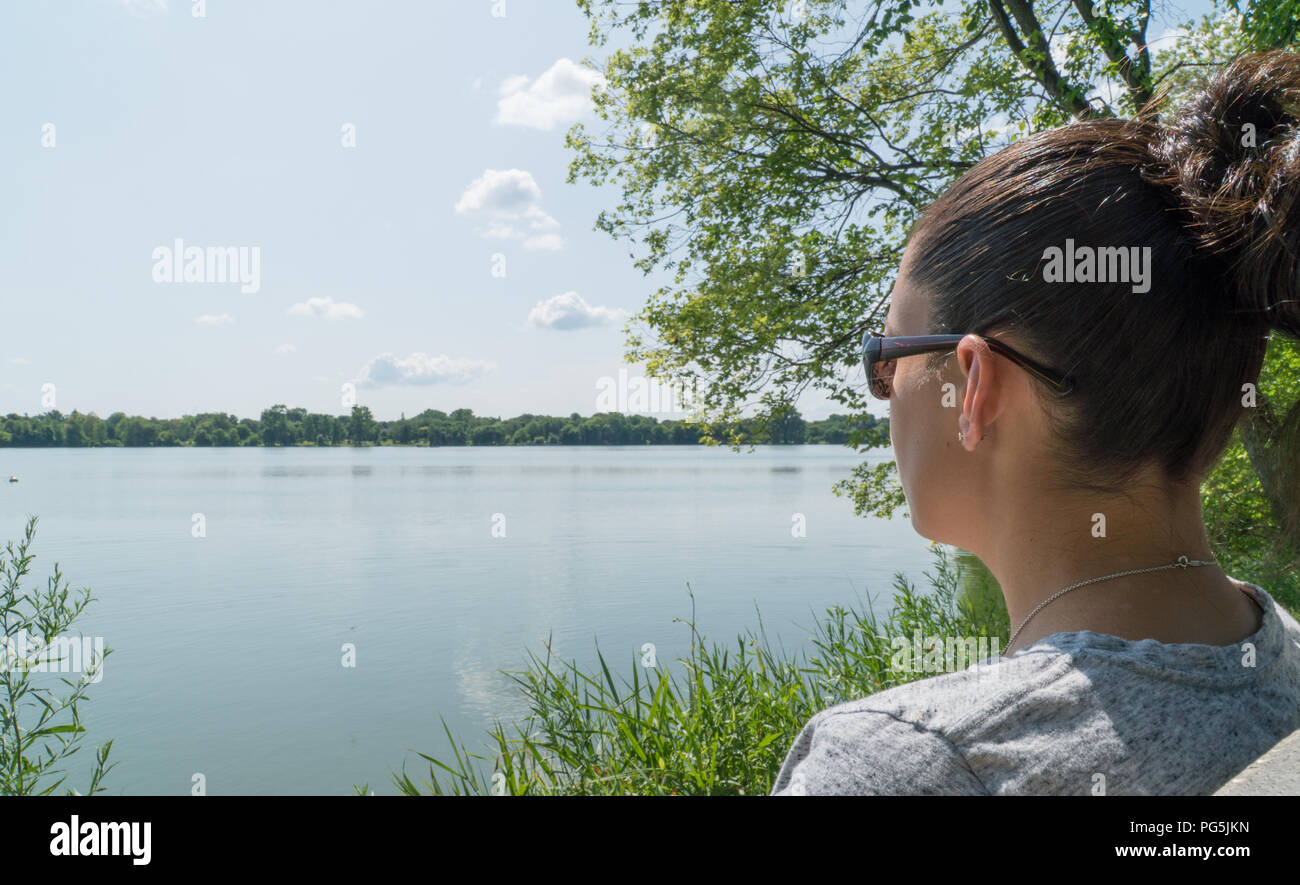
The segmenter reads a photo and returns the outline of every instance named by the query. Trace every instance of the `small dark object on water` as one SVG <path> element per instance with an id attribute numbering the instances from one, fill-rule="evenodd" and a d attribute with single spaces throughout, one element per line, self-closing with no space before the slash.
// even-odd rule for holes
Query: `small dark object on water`
<path id="1" fill-rule="evenodd" d="M 12 475 L 11 474 L 7 480 L 11 483 L 15 483 L 19 482 L 19 480 L 16 476 Z"/>

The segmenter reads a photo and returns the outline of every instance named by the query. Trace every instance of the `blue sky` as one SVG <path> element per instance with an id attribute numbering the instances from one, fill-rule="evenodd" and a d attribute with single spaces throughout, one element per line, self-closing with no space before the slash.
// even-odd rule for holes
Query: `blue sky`
<path id="1" fill-rule="evenodd" d="M 618 191 L 564 183 L 572 153 L 562 143 L 572 122 L 595 120 L 585 107 L 588 21 L 569 0 L 507 0 L 505 17 L 492 15 L 493 0 L 358 2 L 209 0 L 200 19 L 189 0 L 51 0 L 5 3 L 0 10 L 0 71 L 4 84 L 0 155 L 6 168 L 0 205 L 0 412 L 43 412 L 42 385 L 52 384 L 57 409 L 170 416 L 206 410 L 253 416 L 274 402 L 341 414 L 344 383 L 380 418 L 463 406 L 488 415 L 593 413 L 602 379 L 625 369 L 623 323 L 662 281 L 633 269 L 627 245 L 591 229 L 598 212 L 615 204 Z M 159 249 L 179 241 L 191 247 L 258 247 L 258 282 L 158 282 Z M 1208 10 L 1207 1 L 1169 7 L 1173 20 Z M 819 418 L 832 408 L 810 399 L 804 413 Z"/>

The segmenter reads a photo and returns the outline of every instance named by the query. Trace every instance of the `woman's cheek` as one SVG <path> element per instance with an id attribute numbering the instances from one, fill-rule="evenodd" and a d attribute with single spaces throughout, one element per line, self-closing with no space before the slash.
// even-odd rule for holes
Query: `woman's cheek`
<path id="1" fill-rule="evenodd" d="M 908 468 L 908 476 L 905 490 L 914 527 L 925 537 L 933 537 L 932 532 L 941 531 L 941 527 L 936 520 L 942 520 L 944 496 L 939 492 L 948 481 L 947 474 L 951 469 L 946 457 L 948 453 L 940 435 L 951 410 L 934 407 L 927 390 L 913 390 L 914 397 L 908 403 L 911 410 L 907 415 L 902 430 Z"/>

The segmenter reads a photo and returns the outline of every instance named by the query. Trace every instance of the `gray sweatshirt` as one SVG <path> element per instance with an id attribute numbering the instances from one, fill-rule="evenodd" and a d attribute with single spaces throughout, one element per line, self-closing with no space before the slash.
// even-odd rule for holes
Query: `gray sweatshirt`
<path id="1" fill-rule="evenodd" d="M 1240 643 L 1224 646 L 1133 641 L 1089 631 L 1055 633 L 1013 653 L 1010 658 L 989 658 L 962 670 L 910 683 L 832 707 L 815 715 L 796 738 L 777 776 L 771 795 L 985 795 L 989 794 L 1162 795 L 1210 794 L 1300 725 L 1300 624 L 1259 586 L 1246 586 L 1264 613 L 1259 631 Z"/>

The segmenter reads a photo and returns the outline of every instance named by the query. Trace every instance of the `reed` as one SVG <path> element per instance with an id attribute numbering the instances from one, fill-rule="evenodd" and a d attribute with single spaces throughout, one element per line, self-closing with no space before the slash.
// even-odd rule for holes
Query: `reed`
<path id="1" fill-rule="evenodd" d="M 768 793 L 791 742 L 810 717 L 822 709 L 933 674 L 895 665 L 896 639 L 922 635 L 999 637 L 1004 645 L 1009 631 L 1004 607 L 990 604 L 985 575 L 977 575 L 978 561 L 963 563 L 942 546 L 934 546 L 934 566 L 924 574 L 931 587 L 922 593 L 901 574 L 895 576 L 892 608 L 886 620 L 877 620 L 872 604 L 831 608 L 817 620 L 808 646 L 793 655 L 771 646 L 759 612 L 758 625 L 729 644 L 710 643 L 697 628 L 692 605 L 690 654 L 672 666 L 647 668 L 636 658 L 618 679 L 598 649 L 599 670 L 585 672 L 574 663 L 554 660 L 547 641 L 545 655 L 530 652 L 526 669 L 508 672 L 528 702 L 527 720 L 507 727 L 497 720 L 481 753 L 457 741 L 443 720 L 450 751 L 443 759 L 421 752 L 428 774 L 417 782 L 403 769 L 392 777 L 401 794 L 502 795 L 735 795 Z"/>

